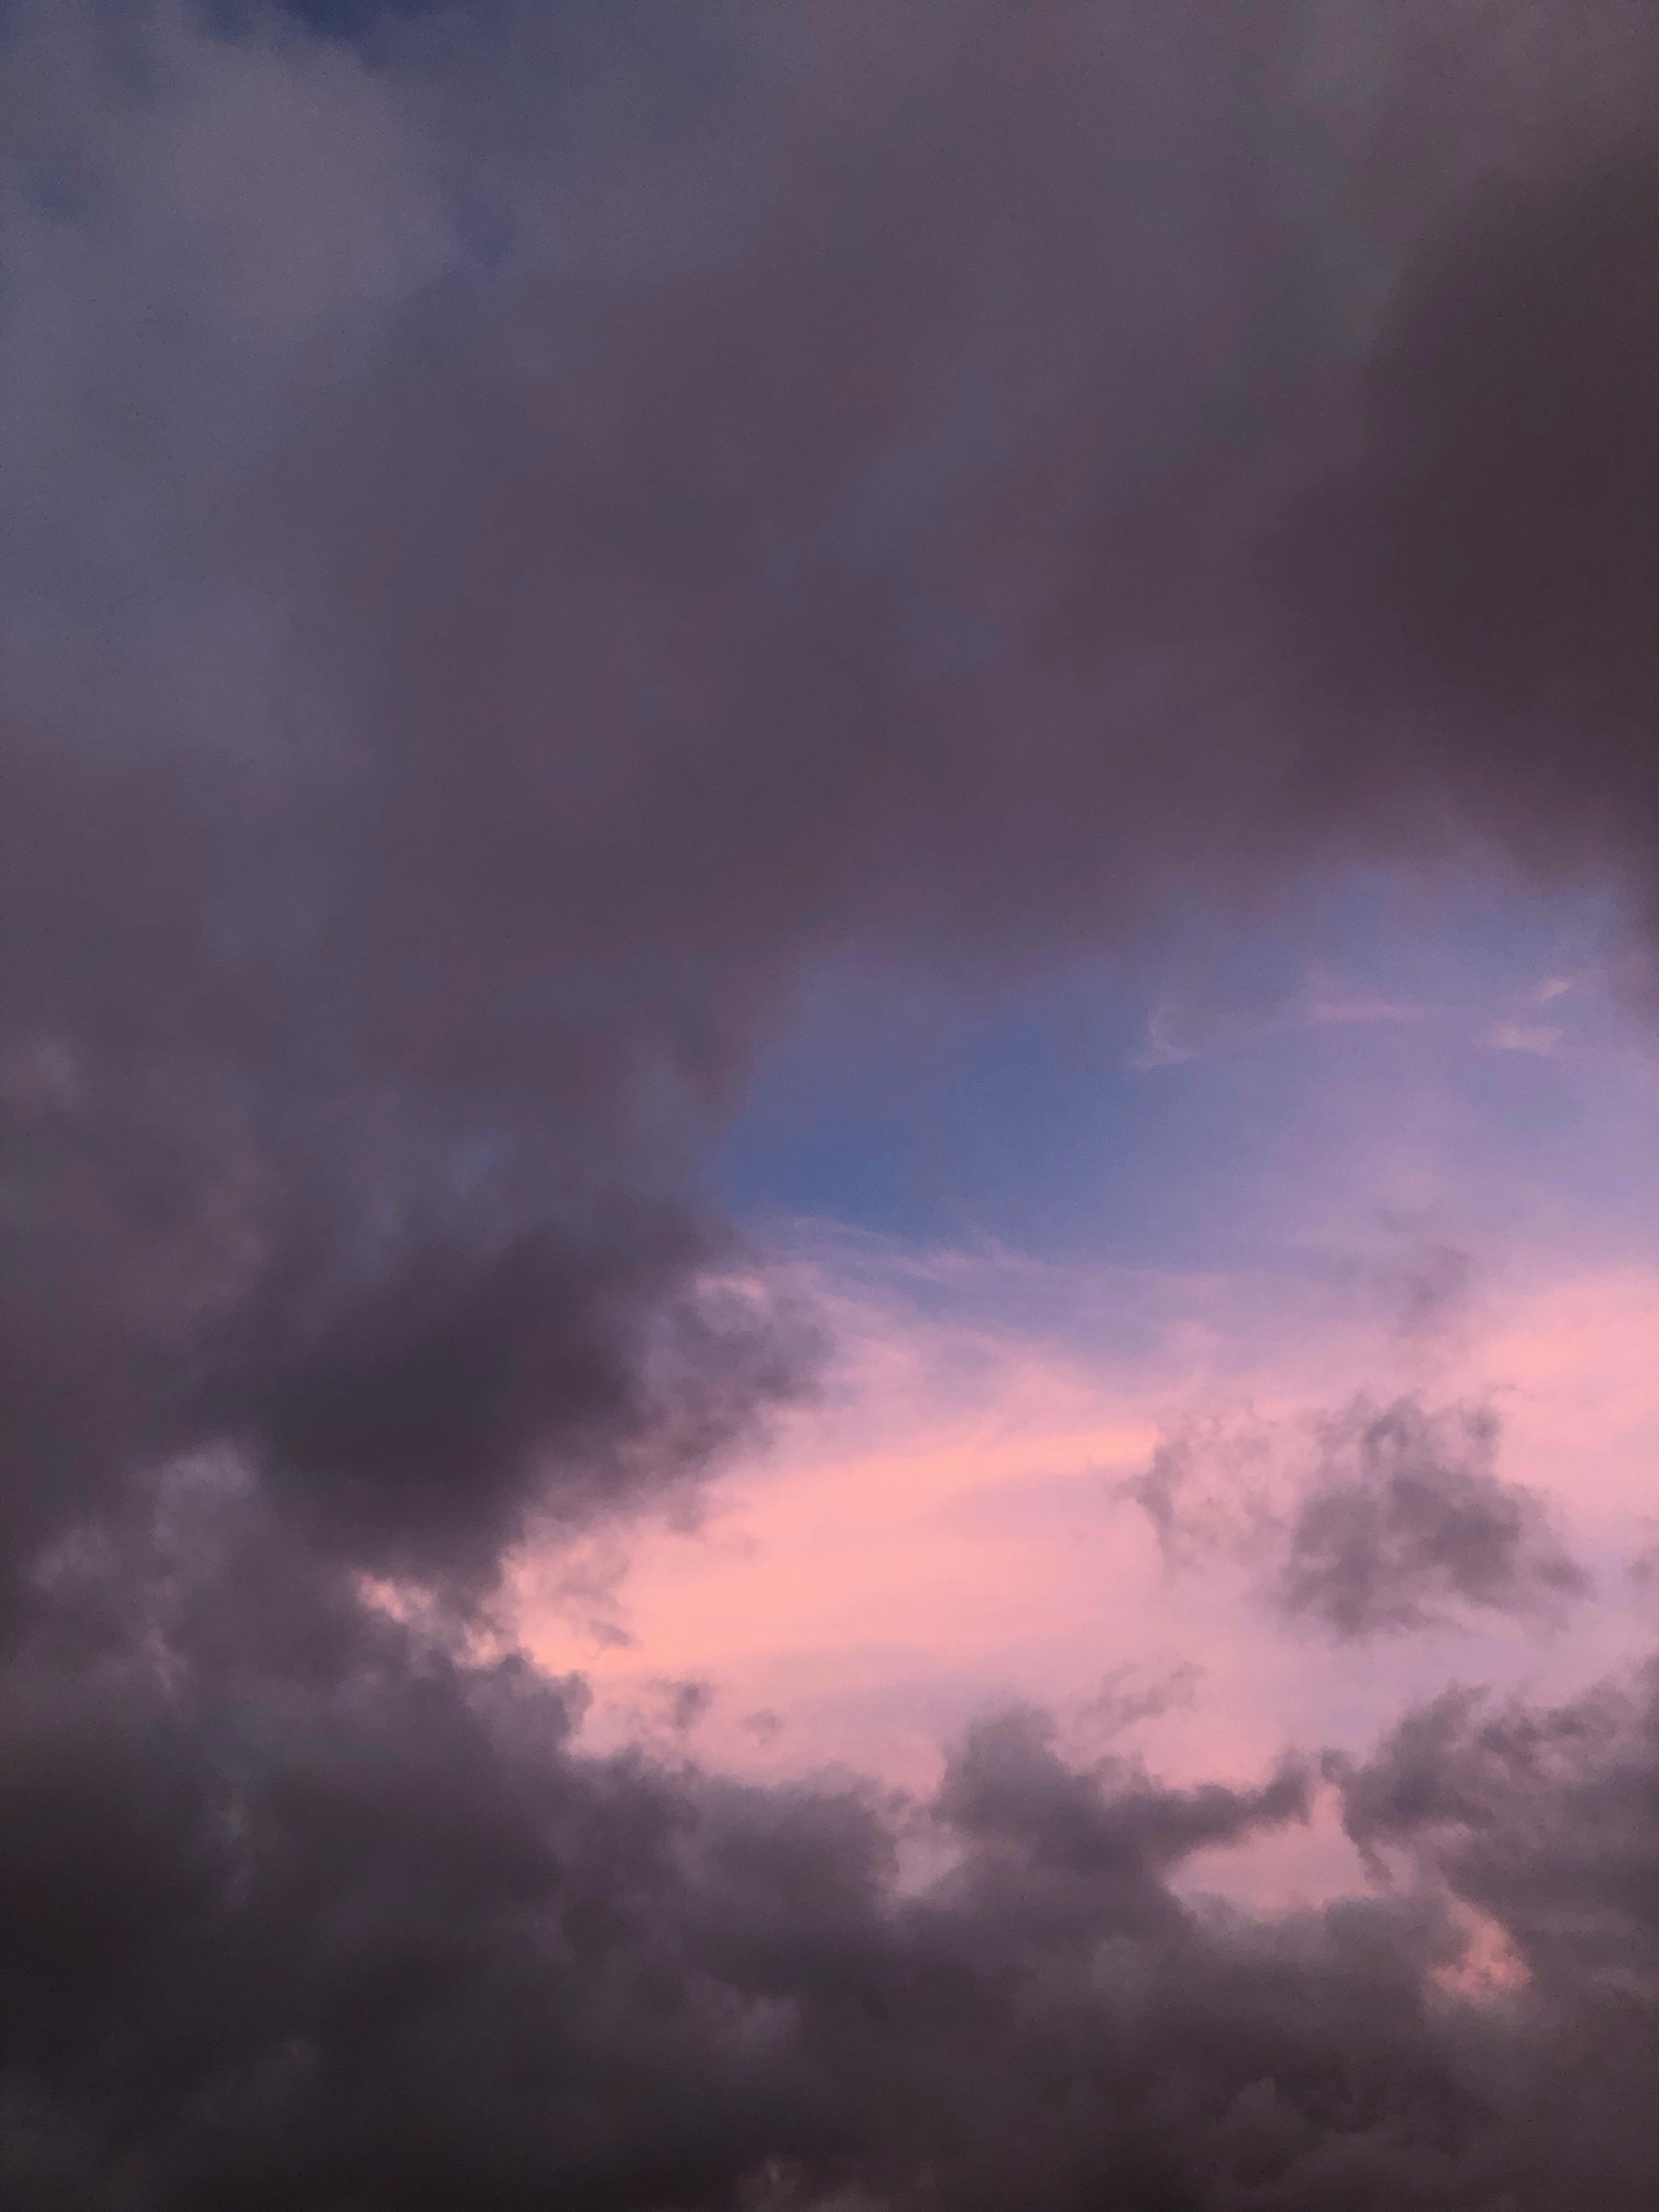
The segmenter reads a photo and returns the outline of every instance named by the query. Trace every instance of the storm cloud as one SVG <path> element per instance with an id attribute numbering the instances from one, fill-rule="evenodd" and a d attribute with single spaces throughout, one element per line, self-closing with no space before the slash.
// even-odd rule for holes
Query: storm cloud
<path id="1" fill-rule="evenodd" d="M 1293 1761 L 1249 1788 L 1168 1789 L 1121 1758 L 1079 1770 L 1061 1759 L 1040 1716 L 1011 1713 L 969 1737 L 932 1803 L 896 1803 L 854 1783 L 756 1790 L 629 1753 L 600 1760 L 571 1747 L 580 1689 L 364 1611 L 345 1583 L 326 1585 L 223 1469 L 198 1468 L 151 1499 L 149 1520 L 56 1559 L 7 1680 L 4 1846 L 8 2193 L 24 2204 L 576 2204 L 1085 2203 L 1550 2207 L 1571 2182 L 1634 2209 L 1651 2192 L 1651 1797 L 1656 1771 L 1650 1685 L 1539 1712 L 1455 1696 L 1407 1718 L 1370 1761 L 1329 1765 L 1352 1834 L 1395 1875 L 1374 1898 L 1267 1919 L 1182 1900 L 1170 1886 L 1190 1856 L 1307 1817 L 1319 1780 Z M 1498 1997 L 1460 1992 L 1474 1913 L 1505 1930 L 1514 1963 Z"/>
<path id="2" fill-rule="evenodd" d="M 11 7 L 3 18 L 0 869 L 4 1532 L 0 2173 L 20 2206 L 1018 2205 L 1547 2207 L 1591 2189 L 1612 2209 L 1653 2200 L 1650 1690 L 1537 1717 L 1440 1706 L 1337 1779 L 1356 1841 L 1418 1852 L 1418 1885 L 1320 1915 L 1233 1921 L 1177 1897 L 1184 1862 L 1309 1812 L 1311 1767 L 1177 1791 L 1126 1765 L 1075 1771 L 1031 1715 L 986 1723 L 924 1807 L 857 1786 L 768 1791 L 572 1743 L 581 1695 L 504 1647 L 489 1603 L 501 1563 L 527 1535 L 681 1498 L 812 1378 L 817 1322 L 712 1202 L 708 1148 L 817 961 L 857 946 L 984 992 L 1082 948 L 1127 946 L 1363 852 L 1455 869 L 1473 853 L 1620 895 L 1644 944 L 1659 865 L 1655 648 L 1656 36 L 1635 7 L 1087 6 L 578 7 L 314 19 L 168 5 Z M 1485 1465 L 1396 1459 L 1363 1492 L 1328 1485 L 1296 1523 L 1287 1589 L 1339 1631 L 1397 1625 L 1443 1589 L 1483 1604 L 1572 1577 Z M 1505 1929 L 1528 1978 L 1508 2011 L 1446 1995 L 1461 1899 Z"/>

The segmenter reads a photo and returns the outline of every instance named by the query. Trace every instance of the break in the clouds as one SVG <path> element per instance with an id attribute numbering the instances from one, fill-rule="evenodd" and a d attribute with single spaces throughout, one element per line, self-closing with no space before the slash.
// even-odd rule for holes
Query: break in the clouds
<path id="1" fill-rule="evenodd" d="M 1638 1695 L 1489 1729 L 1442 1710 L 1421 1799 L 1468 1833 L 1429 1873 L 1507 1929 L 1531 1981 L 1503 2017 L 1462 2009 L 1432 1980 L 1459 1941 L 1440 1891 L 1287 1923 L 1210 1924 L 1170 1889 L 1180 1861 L 1304 1812 L 1312 1767 L 1176 1792 L 1123 1765 L 1073 1771 L 1029 1717 L 973 1737 L 930 1808 L 889 1807 L 870 1790 L 768 1792 L 570 1744 L 577 1692 L 487 1647 L 499 1563 L 528 1533 L 678 1499 L 812 1376 L 815 1328 L 710 1199 L 708 1152 L 814 962 L 846 950 L 990 990 L 1091 946 L 1128 951 L 1364 854 L 1448 871 L 1479 848 L 1545 882 L 1611 890 L 1644 945 L 1656 882 L 1654 31 L 1638 7 L 1206 6 L 573 6 L 352 18 L 356 43 L 276 12 L 133 3 L 5 11 L 0 208 L 8 527 L 0 550 L 3 1164 L 5 1948 L 0 2172 L 22 2206 L 810 2203 L 1509 2206 L 1650 2202 L 1651 2062 L 1640 1808 L 1654 1761 Z M 1390 1466 L 1307 1505 L 1291 1559 L 1325 1620 L 1566 1584 L 1522 1506 L 1483 1465 Z M 1631 1959 L 1619 2072 L 1601 2065 L 1611 1999 L 1580 1905 Z M 1357 1833 L 1408 1820 L 1364 1769 L 1342 1782 Z"/>

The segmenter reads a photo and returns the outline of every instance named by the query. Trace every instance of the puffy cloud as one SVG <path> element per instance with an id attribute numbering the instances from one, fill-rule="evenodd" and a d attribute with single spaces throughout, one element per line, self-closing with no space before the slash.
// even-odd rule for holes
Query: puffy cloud
<path id="1" fill-rule="evenodd" d="M 1163 1441 L 1146 1469 L 1122 1486 L 1151 1520 L 1167 1568 L 1181 1572 L 1222 1553 L 1249 1563 L 1267 1598 L 1287 1616 L 1315 1624 L 1337 1639 L 1363 1639 L 1425 1629 L 1480 1608 L 1547 1620 L 1591 1590 L 1590 1578 L 1561 1544 L 1545 1500 L 1525 1485 L 1504 1480 L 1495 1470 L 1501 1425 L 1490 1407 L 1456 1406 L 1434 1412 L 1412 1396 L 1380 1407 L 1361 1395 L 1340 1413 L 1299 1424 L 1289 1437 L 1267 1425 L 1213 1424 Z"/>
<path id="2" fill-rule="evenodd" d="M 1361 1406 L 1325 1428 L 1321 1470 L 1296 1507 L 1279 1582 L 1278 1598 L 1286 1612 L 1319 1620 L 1338 1636 L 1356 1638 L 1428 1626 L 1446 1602 L 1520 1612 L 1544 1610 L 1588 1593 L 1589 1579 L 1553 1536 L 1541 1501 L 1522 1486 L 1503 1481 L 1493 1470 L 1498 1426 L 1492 1415 L 1461 1409 L 1433 1417 L 1409 1400 L 1380 1410 Z"/>
<path id="3" fill-rule="evenodd" d="M 1408 1718 L 1369 1761 L 1331 1765 L 1357 1842 L 1418 1871 L 1375 1898 L 1268 1918 L 1182 1905 L 1169 1885 L 1188 1856 L 1307 1815 L 1313 1778 L 1292 1763 L 1254 1787 L 1167 1789 L 1121 1757 L 1070 1766 L 1039 1715 L 1012 1713 L 969 1735 L 930 1804 L 886 1800 L 851 1781 L 757 1790 L 629 1753 L 598 1759 L 571 1747 L 577 1688 L 359 1606 L 345 1577 L 325 1584 L 246 1481 L 208 1466 L 161 1486 L 122 1529 L 55 1556 L 5 1682 L 6 2183 L 13 2202 L 133 2206 L 307 2201 L 392 2207 L 428 2203 L 819 2203 L 854 2191 L 881 2204 L 1073 2203 L 1114 2191 L 1176 2203 L 1547 2207 L 1570 2178 L 1633 2209 L 1653 2185 L 1644 1960 L 1653 1944 L 1644 1813 L 1655 1781 L 1651 1685 L 1598 1692 L 1553 1713 L 1451 1698 Z M 1461 1995 L 1454 1979 L 1476 1917 L 1502 1931 L 1525 1971 L 1506 1993 Z"/>

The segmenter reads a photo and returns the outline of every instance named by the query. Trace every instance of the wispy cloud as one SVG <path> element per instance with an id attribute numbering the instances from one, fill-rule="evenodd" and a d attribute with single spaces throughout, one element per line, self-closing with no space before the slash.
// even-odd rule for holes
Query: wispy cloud
<path id="1" fill-rule="evenodd" d="M 1511 1020 L 1498 1020 L 1486 1030 L 1486 1040 L 1494 1050 L 1528 1054 L 1543 1058 L 1553 1057 L 1561 1048 L 1566 1034 L 1563 1029 L 1554 1025 L 1518 1023 Z"/>
<path id="2" fill-rule="evenodd" d="M 1159 999 L 1148 1016 L 1146 1042 L 1129 1056 L 1128 1066 L 1141 1072 L 1243 1048 L 1265 1038 L 1324 1028 L 1426 1024 L 1447 1018 L 1450 1009 L 1348 988 L 1326 970 L 1316 969 L 1293 994 L 1265 1006 L 1230 1003 L 1224 998 L 1200 999 L 1172 992 Z"/>

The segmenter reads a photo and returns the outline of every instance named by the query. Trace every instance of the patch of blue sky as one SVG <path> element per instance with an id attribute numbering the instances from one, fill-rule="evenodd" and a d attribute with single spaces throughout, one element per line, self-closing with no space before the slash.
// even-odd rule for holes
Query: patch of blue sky
<path id="1" fill-rule="evenodd" d="M 1171 946 L 1135 969 L 1091 962 L 975 1006 L 850 961 L 825 967 L 792 1033 L 762 1066 L 716 1167 L 720 1194 L 748 1218 L 810 1216 L 915 1244 L 995 1244 L 1039 1255 L 1176 1267 L 1324 1263 L 1334 1247 L 1413 1232 L 1478 1243 L 1560 1232 L 1635 1254 L 1659 1249 L 1659 1073 L 1608 981 L 1617 937 L 1606 908 L 1492 886 L 1457 898 L 1431 894 L 1420 881 L 1372 874 L 1310 895 L 1229 936 Z"/>

